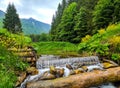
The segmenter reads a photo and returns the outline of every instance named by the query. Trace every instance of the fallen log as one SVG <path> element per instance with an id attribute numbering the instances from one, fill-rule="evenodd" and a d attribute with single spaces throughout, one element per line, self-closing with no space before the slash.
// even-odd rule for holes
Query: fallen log
<path id="1" fill-rule="evenodd" d="M 95 70 L 91 72 L 82 73 L 77 75 L 73 75 L 68 77 L 58 78 L 58 79 L 42 81 L 40 80 L 35 82 L 31 82 L 27 83 L 27 88 L 90 88 L 88 87 L 99 85 L 103 83 L 109 82 L 113 82 L 120 81 L 120 67 L 116 67 L 114 68 L 110 68 L 104 71 L 99 70 Z"/>

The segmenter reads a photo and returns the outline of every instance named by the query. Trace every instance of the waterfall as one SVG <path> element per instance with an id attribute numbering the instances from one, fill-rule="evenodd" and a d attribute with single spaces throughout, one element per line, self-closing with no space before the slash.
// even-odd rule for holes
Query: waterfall
<path id="1" fill-rule="evenodd" d="M 48 68 L 50 68 L 48 67 L 52 65 L 57 67 L 59 66 L 62 67 L 66 65 L 66 64 L 70 64 L 74 66 L 74 64 L 78 63 L 80 65 L 94 65 L 100 63 L 99 60 L 100 59 L 96 56 L 92 56 L 88 57 L 76 57 L 72 58 L 74 57 L 70 58 L 60 58 L 56 57 L 52 58 L 51 57 L 46 59 L 44 57 L 44 60 L 42 56 L 36 63 L 36 67 L 39 69 Z"/>
<path id="2" fill-rule="evenodd" d="M 102 67 L 101 65 L 98 57 L 97 56 L 83 57 L 65 58 L 61 58 L 56 56 L 50 55 L 42 55 L 44 56 L 40 57 L 41 58 L 37 60 L 36 65 L 37 69 L 39 70 L 39 74 L 34 76 L 28 76 L 21 85 L 21 86 L 17 88 L 25 88 L 26 83 L 28 82 L 37 81 L 44 73 L 44 72 L 48 71 L 50 66 L 53 65 L 57 67 L 55 68 L 64 68 L 64 77 L 65 77 L 69 76 L 70 70 L 64 66 L 67 64 L 69 64 L 73 66 L 74 67 L 76 65 L 83 65 L 83 64 L 87 66 L 89 71 L 91 71 L 91 69 L 95 68 L 99 68 L 97 67 L 100 66 L 102 71 Z M 95 87 L 89 87 L 92 88 L 117 88 L 110 83 L 107 84 L 105 84 Z"/>

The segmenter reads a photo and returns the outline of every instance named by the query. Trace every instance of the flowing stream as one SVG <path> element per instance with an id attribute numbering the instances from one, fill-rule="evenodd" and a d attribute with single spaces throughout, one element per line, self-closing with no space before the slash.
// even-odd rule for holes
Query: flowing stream
<path id="1" fill-rule="evenodd" d="M 27 82 L 36 81 L 43 75 L 43 73 L 49 70 L 49 66 L 52 66 L 53 65 L 57 68 L 64 68 L 64 75 L 66 78 L 69 74 L 70 72 L 70 70 L 64 66 L 67 64 L 69 64 L 73 66 L 74 68 L 76 63 L 78 66 L 78 64 L 82 65 L 84 65 L 82 64 L 87 65 L 88 69 L 89 70 L 90 70 L 97 67 L 99 64 L 100 66 L 100 64 L 99 60 L 97 56 L 86 57 L 82 57 L 81 59 L 81 57 L 71 58 L 61 58 L 57 56 L 49 55 L 44 55 L 40 57 L 36 63 L 36 66 L 39 71 L 39 74 L 34 76 L 28 76 L 21 85 L 21 86 L 17 88 L 25 88 L 25 86 Z M 106 83 L 108 84 L 104 84 L 96 87 L 89 87 L 92 88 L 117 88 L 111 83 Z M 102 67 L 101 68 L 102 70 Z"/>

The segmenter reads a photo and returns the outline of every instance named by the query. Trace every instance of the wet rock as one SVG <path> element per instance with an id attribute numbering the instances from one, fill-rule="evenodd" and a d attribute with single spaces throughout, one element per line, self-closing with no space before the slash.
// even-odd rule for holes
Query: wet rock
<path id="1" fill-rule="evenodd" d="M 63 77 L 64 73 L 64 68 L 60 69 L 56 69 L 56 76 L 57 78 L 62 77 Z"/>
<path id="2" fill-rule="evenodd" d="M 55 75 L 52 74 L 48 71 L 47 71 L 44 73 L 43 74 L 40 78 L 39 80 L 49 80 L 57 78 L 55 76 Z"/>
<path id="3" fill-rule="evenodd" d="M 73 68 L 70 64 L 66 64 L 66 68 L 70 69 L 68 70 L 73 70 Z"/>
<path id="4" fill-rule="evenodd" d="M 103 64 L 102 62 L 103 68 L 107 69 L 110 68 L 119 66 L 108 62 L 104 62 Z"/>
<path id="5" fill-rule="evenodd" d="M 27 75 L 26 76 L 26 72 L 23 72 L 18 76 L 17 81 L 15 85 L 15 87 L 17 87 L 23 82 Z"/>
<path id="6" fill-rule="evenodd" d="M 27 69 L 27 73 L 31 75 L 36 75 L 40 72 L 34 67 L 30 67 L 28 68 Z"/>
<path id="7" fill-rule="evenodd" d="M 77 68 L 80 68 L 84 65 L 80 63 L 79 63 L 78 64 Z"/>
<path id="8" fill-rule="evenodd" d="M 104 62 L 110 63 L 116 66 L 120 66 L 118 64 L 111 60 L 105 59 L 103 59 L 103 63 Z"/>
<path id="9" fill-rule="evenodd" d="M 74 70 L 75 74 L 79 74 L 84 72 L 83 69 L 78 69 Z"/>
<path id="10" fill-rule="evenodd" d="M 88 70 L 87 66 L 83 66 L 81 67 L 84 71 L 85 72 L 89 71 Z"/>
<path id="11" fill-rule="evenodd" d="M 69 74 L 70 75 L 75 75 L 76 74 L 74 70 L 71 70 Z"/>
<path id="12" fill-rule="evenodd" d="M 56 74 L 56 70 L 55 66 L 50 66 L 49 70 L 50 68 L 50 73 L 55 75 Z"/>

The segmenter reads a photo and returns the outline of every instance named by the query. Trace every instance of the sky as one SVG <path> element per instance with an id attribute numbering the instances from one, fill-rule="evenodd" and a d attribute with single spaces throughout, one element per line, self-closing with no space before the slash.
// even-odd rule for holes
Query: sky
<path id="1" fill-rule="evenodd" d="M 51 24 L 52 19 L 53 15 L 57 9 L 59 2 L 60 4 L 62 0 L 0 0 L 0 10 L 4 11 L 5 13 L 7 8 L 7 7 L 9 3 L 14 3 L 15 7 L 16 7 L 17 13 L 18 13 L 20 18 L 29 18 L 31 17 L 42 22 L 46 23 Z"/>

